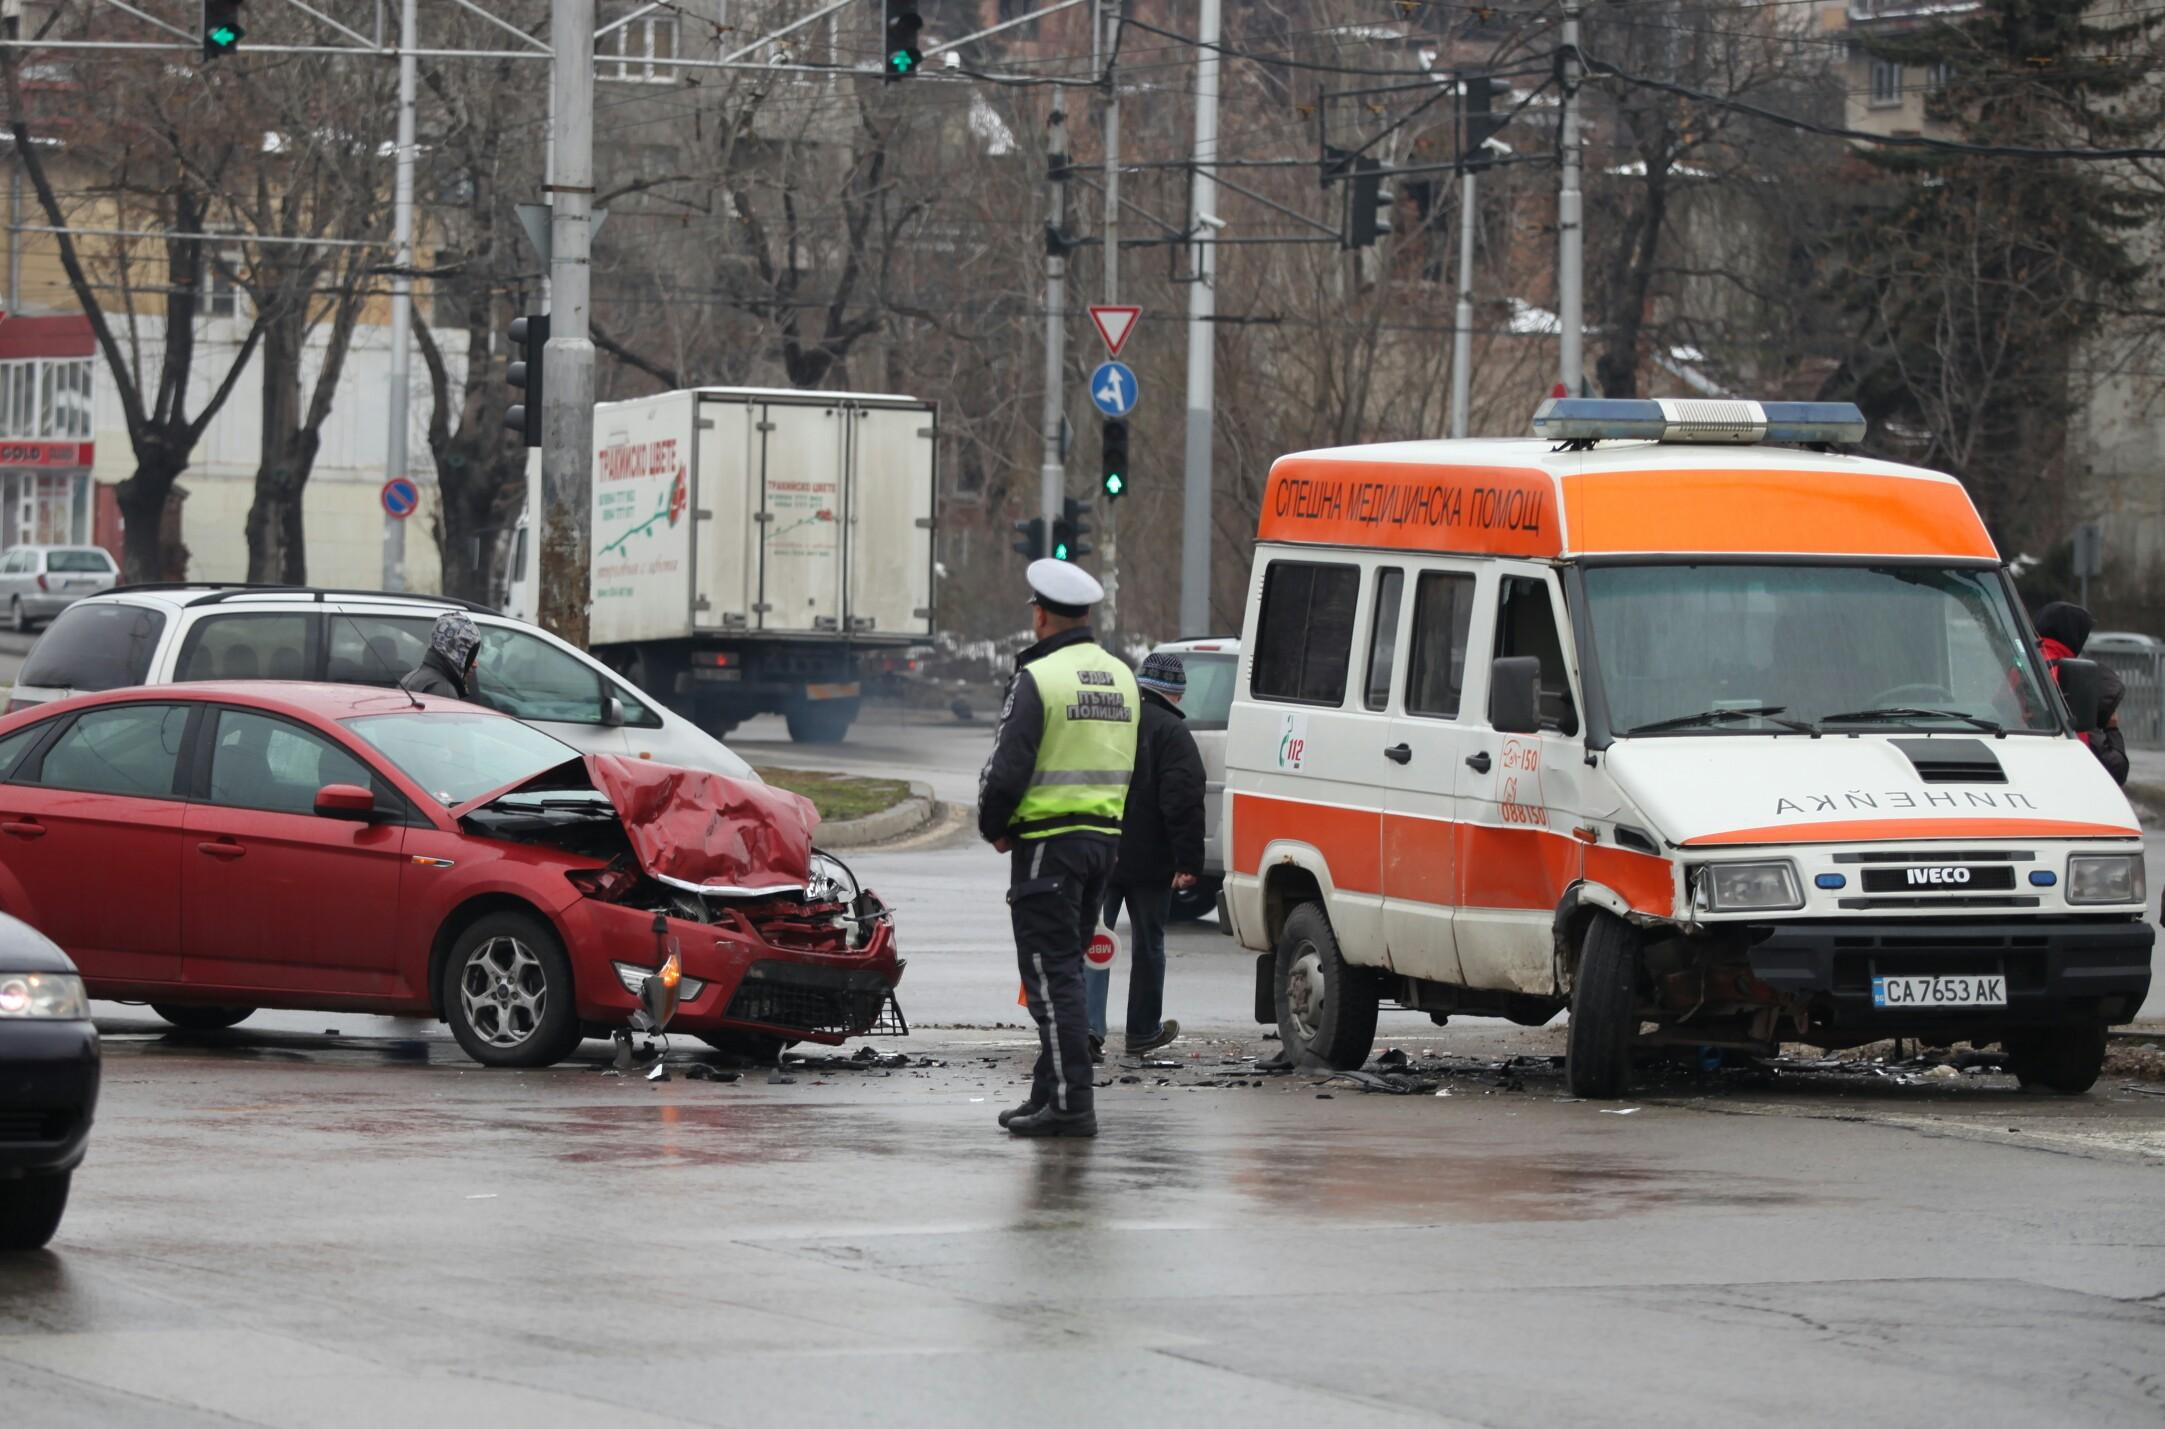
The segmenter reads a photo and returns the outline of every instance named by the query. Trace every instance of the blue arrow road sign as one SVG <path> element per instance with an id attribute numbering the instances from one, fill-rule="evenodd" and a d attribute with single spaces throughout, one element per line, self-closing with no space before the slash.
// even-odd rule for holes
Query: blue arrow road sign
<path id="1" fill-rule="evenodd" d="M 418 504 L 419 494 L 417 486 L 410 478 L 400 477 L 386 481 L 381 491 L 381 502 L 386 513 L 393 517 L 404 518 L 412 514 Z"/>
<path id="2" fill-rule="evenodd" d="M 1089 385 L 1089 396 L 1100 412 L 1109 417 L 1124 417 L 1132 411 L 1139 397 L 1139 383 L 1133 371 L 1124 364 L 1116 361 L 1108 361 L 1099 365 L 1092 373 Z"/>

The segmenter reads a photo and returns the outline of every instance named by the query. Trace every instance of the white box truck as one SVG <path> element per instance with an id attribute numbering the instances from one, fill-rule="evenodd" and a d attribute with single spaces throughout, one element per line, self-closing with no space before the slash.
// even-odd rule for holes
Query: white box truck
<path id="1" fill-rule="evenodd" d="M 933 630 L 933 543 L 937 490 L 935 405 L 906 396 L 702 387 L 595 407 L 590 636 L 593 652 L 636 684 L 719 736 L 754 714 L 781 713 L 799 742 L 840 741 L 859 710 L 868 660 L 884 661 L 930 638 Z M 513 606 L 532 606 L 531 564 L 540 542 L 522 541 Z M 529 480 L 528 535 L 538 519 L 538 481 Z"/>

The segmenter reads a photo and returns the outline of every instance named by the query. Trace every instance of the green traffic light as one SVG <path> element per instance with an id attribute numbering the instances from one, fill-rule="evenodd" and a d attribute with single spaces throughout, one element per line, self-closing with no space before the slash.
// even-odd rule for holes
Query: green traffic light
<path id="1" fill-rule="evenodd" d="M 1124 478 L 1121 474 L 1114 472 L 1105 475 L 1103 484 L 1106 494 L 1110 496 L 1118 496 L 1124 494 L 1125 485 Z"/>
<path id="2" fill-rule="evenodd" d="M 911 68 L 913 61 L 908 51 L 897 51 L 890 58 L 890 68 L 898 73 L 906 74 Z"/>
<path id="3" fill-rule="evenodd" d="M 210 39 L 221 48 L 229 48 L 237 42 L 239 35 L 233 28 L 226 26 L 220 26 L 210 31 Z"/>
<path id="4" fill-rule="evenodd" d="M 1060 543 L 1055 545 L 1053 553 L 1055 560 L 1069 560 L 1069 546 L 1065 543 Z"/>

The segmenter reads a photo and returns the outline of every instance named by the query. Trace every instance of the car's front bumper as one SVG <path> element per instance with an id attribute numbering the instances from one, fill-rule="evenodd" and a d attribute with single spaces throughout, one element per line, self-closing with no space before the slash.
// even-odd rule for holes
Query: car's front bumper
<path id="1" fill-rule="evenodd" d="M 838 952 L 797 948 L 762 938 L 746 919 L 733 916 L 725 922 L 704 923 L 668 918 L 667 933 L 677 944 L 684 975 L 702 982 L 698 995 L 681 1001 L 669 1030 L 687 1032 L 750 1031 L 831 1044 L 900 1025 L 885 1016 L 906 963 L 897 954 L 891 920 L 877 923 L 862 948 Z M 587 1023 L 622 1026 L 639 1004 L 617 976 L 612 964 L 619 961 L 643 968 L 658 965 L 650 912 L 587 900 L 567 910 L 580 1014 Z"/>
<path id="2" fill-rule="evenodd" d="M 1815 1029 L 1841 1033 L 1874 1032 L 1882 1036 L 1969 1036 L 1974 1033 L 2132 1020 L 2149 992 L 2155 930 L 2146 922 L 2131 919 L 2038 917 L 2010 919 L 1801 920 L 1758 927 L 1748 953 L 1753 975 L 1774 991 L 1807 1001 Z M 1872 999 L 1875 976 L 2004 976 L 2008 1001 L 2004 1007 L 1878 1008 Z"/>
<path id="3" fill-rule="evenodd" d="M 97 1031 L 89 1021 L 8 1020 L 0 1022 L 0 1178 L 71 1170 L 83 1159 L 98 1097 L 100 1082 L 100 1057 Z"/>

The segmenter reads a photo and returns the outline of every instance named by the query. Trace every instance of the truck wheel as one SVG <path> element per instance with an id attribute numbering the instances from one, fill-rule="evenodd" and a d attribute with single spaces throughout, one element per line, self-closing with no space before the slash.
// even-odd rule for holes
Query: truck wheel
<path id="1" fill-rule="evenodd" d="M 235 1026 L 253 1014 L 256 1009 L 248 1007 L 210 1006 L 152 1003 L 151 1008 L 157 1015 L 177 1028 L 188 1030 L 219 1030 Z"/>
<path id="2" fill-rule="evenodd" d="M 1366 971 L 1345 962 L 1322 906 L 1310 901 L 1292 912 L 1278 940 L 1275 995 L 1277 1019 L 1284 1054 L 1298 1065 L 1305 1055 L 1338 1070 L 1355 1070 L 1365 1063 L 1374 1043 L 1379 1000 L 1373 977 Z"/>
<path id="3" fill-rule="evenodd" d="M 477 1062 L 494 1067 L 541 1067 L 559 1062 L 576 1048 L 584 1035 L 575 1009 L 572 968 L 554 932 L 535 917 L 507 912 L 482 917 L 459 938 L 444 964 L 440 1006 L 461 1048 Z"/>
<path id="4" fill-rule="evenodd" d="M 859 711 L 859 699 L 845 699 L 829 701 L 806 702 L 791 709 L 786 715 L 788 731 L 793 742 L 818 744 L 842 742 Z"/>
<path id="5" fill-rule="evenodd" d="M 1567 1042 L 1566 1085 L 1571 1095 L 1589 1099 L 1614 1099 L 1629 1088 L 1631 1050 L 1638 1034 L 1637 979 L 1640 949 L 1637 934 L 1624 922 L 1606 914 L 1596 914 L 1585 932 L 1571 1000 Z"/>
<path id="6" fill-rule="evenodd" d="M 0 1251 L 36 1250 L 44 1246 L 56 1231 L 67 1204 L 72 1172 L 36 1175 L 12 1181 L 0 1181 Z"/>
<path id="7" fill-rule="evenodd" d="M 2101 1073 L 2107 1049 L 2107 1030 L 2103 1024 L 2089 1024 L 2010 1035 L 2002 1044 L 2015 1074 L 2024 1088 L 2042 1087 L 2065 1095 L 2079 1095 L 2091 1089 Z"/>
<path id="8" fill-rule="evenodd" d="M 696 1034 L 701 1041 L 714 1050 L 748 1063 L 759 1065 L 774 1065 L 784 1050 L 795 1043 L 773 1034 L 725 1031 Z"/>

